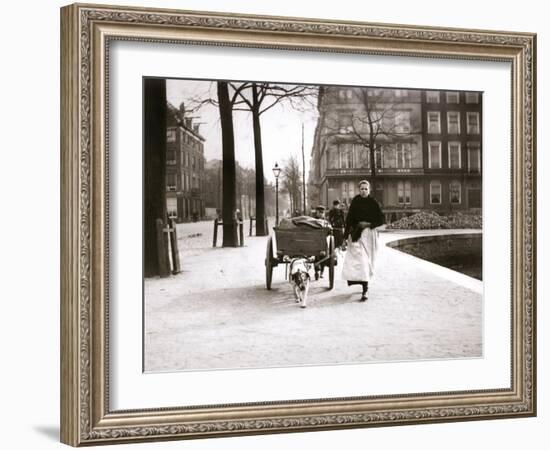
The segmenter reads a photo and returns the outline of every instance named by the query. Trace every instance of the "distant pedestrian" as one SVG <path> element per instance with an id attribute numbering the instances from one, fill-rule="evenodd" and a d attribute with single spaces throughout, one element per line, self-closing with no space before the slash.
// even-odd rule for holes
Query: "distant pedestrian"
<path id="1" fill-rule="evenodd" d="M 366 301 L 368 297 L 368 283 L 373 279 L 375 262 L 378 246 L 378 232 L 376 228 L 384 224 L 384 216 L 378 202 L 370 195 L 371 189 L 370 183 L 366 180 L 362 180 L 359 184 L 360 194 L 353 198 L 347 215 L 344 236 L 347 241 L 347 251 L 343 262 L 342 277 L 348 281 L 348 285 L 360 284 L 362 288 L 362 293 L 360 301 Z"/>
<path id="2" fill-rule="evenodd" d="M 333 229 L 333 233 L 335 242 L 335 248 L 341 247 L 344 241 L 345 218 L 344 212 L 341 208 L 340 202 L 337 199 L 333 201 L 333 206 L 330 210 L 328 214 L 328 220 Z"/>
<path id="3" fill-rule="evenodd" d="M 243 219 L 243 217 L 241 211 L 238 209 L 236 209 L 235 214 L 235 218 L 238 223 L 242 223 Z"/>

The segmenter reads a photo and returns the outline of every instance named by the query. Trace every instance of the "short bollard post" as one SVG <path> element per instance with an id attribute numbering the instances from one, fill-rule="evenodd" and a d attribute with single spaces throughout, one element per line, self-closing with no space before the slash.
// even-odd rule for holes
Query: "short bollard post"
<path id="1" fill-rule="evenodd" d="M 231 227 L 233 238 L 233 242 L 235 242 L 235 246 L 239 245 L 238 244 L 238 239 L 239 235 L 238 230 L 238 221 L 234 220 L 232 222 L 232 227 Z"/>
<path id="2" fill-rule="evenodd" d="M 244 228 L 243 221 L 240 221 L 238 222 L 239 226 L 239 243 L 242 248 L 244 245 Z"/>
<path id="3" fill-rule="evenodd" d="M 213 247 L 216 247 L 217 243 L 218 224 L 218 218 L 214 219 L 214 223 L 213 240 Z"/>
<path id="4" fill-rule="evenodd" d="M 168 277 L 170 274 L 169 266 L 168 245 L 167 239 L 164 233 L 164 221 L 160 218 L 156 220 L 157 240 L 158 259 L 159 277 Z"/>
<path id="5" fill-rule="evenodd" d="M 170 236 L 171 250 L 173 267 L 172 268 L 172 274 L 176 274 L 181 272 L 181 267 L 179 253 L 177 235 L 176 225 L 173 219 L 170 222 Z"/>

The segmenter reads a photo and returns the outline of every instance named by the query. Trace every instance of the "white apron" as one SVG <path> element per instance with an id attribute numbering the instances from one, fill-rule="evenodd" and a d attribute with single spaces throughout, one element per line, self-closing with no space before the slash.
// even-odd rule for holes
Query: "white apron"
<path id="1" fill-rule="evenodd" d="M 360 239 L 354 243 L 349 236 L 347 243 L 347 250 L 344 257 L 342 272 L 342 279 L 349 281 L 371 281 L 374 276 L 374 269 L 376 256 L 378 248 L 378 231 L 375 229 L 365 228 L 362 232 Z"/>

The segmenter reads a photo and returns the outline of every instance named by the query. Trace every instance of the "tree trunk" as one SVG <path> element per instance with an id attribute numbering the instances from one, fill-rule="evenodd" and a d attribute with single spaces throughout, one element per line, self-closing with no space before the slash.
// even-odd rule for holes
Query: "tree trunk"
<path id="1" fill-rule="evenodd" d="M 217 82 L 217 86 L 222 137 L 223 174 L 222 209 L 223 231 L 223 240 L 222 247 L 237 247 L 237 229 L 234 216 L 236 208 L 236 170 L 233 119 L 232 112 L 232 106 L 229 97 L 228 85 L 227 82 Z"/>
<path id="2" fill-rule="evenodd" d="M 165 80 L 159 79 L 144 79 L 144 201 L 144 244 L 144 276 L 149 277 L 160 275 L 156 220 L 161 219 L 166 225 L 166 184 L 165 179 L 166 157 L 166 87 Z"/>
<path id="3" fill-rule="evenodd" d="M 371 165 L 371 178 L 374 180 L 376 177 L 376 159 L 375 155 L 376 147 L 375 140 L 371 138 L 369 144 L 369 149 Z M 381 154 L 381 158 L 382 160 L 382 156 Z"/>
<path id="4" fill-rule="evenodd" d="M 264 178 L 263 167 L 263 158 L 261 132 L 260 113 L 259 111 L 260 107 L 257 89 L 257 85 L 254 83 L 252 87 L 252 94 L 253 104 L 252 113 L 255 155 L 255 169 L 256 191 L 256 236 L 266 236 L 265 222 L 264 220 L 265 214 Z"/>

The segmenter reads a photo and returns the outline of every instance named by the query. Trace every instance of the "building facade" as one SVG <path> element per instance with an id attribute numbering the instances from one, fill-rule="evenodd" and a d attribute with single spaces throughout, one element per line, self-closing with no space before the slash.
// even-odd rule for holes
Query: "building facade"
<path id="1" fill-rule="evenodd" d="M 478 209 L 482 208 L 482 185 L 481 181 L 482 165 L 482 113 L 481 94 L 477 92 L 439 91 L 422 91 L 423 144 L 424 164 L 426 177 L 425 192 L 428 196 L 426 206 L 433 210 Z"/>
<path id="2" fill-rule="evenodd" d="M 318 100 L 319 118 L 314 137 L 309 174 L 311 189 L 318 197 L 312 201 L 328 206 L 336 199 L 348 205 L 353 197 L 358 194 L 358 182 L 363 179 L 371 181 L 373 195 L 382 205 L 387 221 L 392 221 L 406 215 L 424 210 L 433 210 L 444 213 L 454 210 L 481 208 L 481 97 L 479 93 L 323 86 L 320 90 Z"/>
<path id="3" fill-rule="evenodd" d="M 199 124 L 193 122 L 193 118 L 186 117 L 183 103 L 179 110 L 168 103 L 167 133 L 166 184 L 167 212 L 169 217 L 174 219 L 179 223 L 199 220 L 205 217 L 205 167 L 204 144 L 205 140 L 199 133 Z"/>

